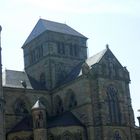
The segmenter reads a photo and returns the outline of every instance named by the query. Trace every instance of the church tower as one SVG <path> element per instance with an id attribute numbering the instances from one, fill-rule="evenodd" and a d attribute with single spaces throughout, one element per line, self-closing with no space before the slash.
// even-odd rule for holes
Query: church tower
<path id="1" fill-rule="evenodd" d="M 40 83 L 40 87 L 50 90 L 56 87 L 61 85 L 62 82 L 64 82 L 68 75 L 72 70 L 72 69 L 87 58 L 87 48 L 86 44 L 87 38 L 67 25 L 65 24 L 55 22 L 42 19 L 40 19 L 27 39 L 22 47 L 24 52 L 24 62 L 25 70 L 29 77 L 37 83 Z"/>
<path id="2" fill-rule="evenodd" d="M 45 111 L 46 109 L 40 101 L 39 98 L 38 100 L 32 108 L 33 125 L 34 140 L 47 140 L 47 131 L 46 124 L 47 126 L 46 122 L 47 124 L 46 119 L 46 111 Z"/>
<path id="3" fill-rule="evenodd" d="M 4 102 L 5 104 L 3 94 L 2 79 L 2 66 L 1 51 L 1 34 L 2 28 L 0 25 L 0 140 L 5 140 L 5 136 L 4 123 Z"/>

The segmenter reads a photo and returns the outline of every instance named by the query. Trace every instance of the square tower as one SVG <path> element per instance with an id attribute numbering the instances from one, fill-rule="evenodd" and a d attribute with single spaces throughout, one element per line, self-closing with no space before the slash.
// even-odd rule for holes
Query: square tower
<path id="1" fill-rule="evenodd" d="M 86 37 L 65 24 L 55 22 L 42 19 L 39 19 L 39 20 L 32 31 L 22 47 L 24 52 L 24 64 L 25 70 L 29 77 L 34 81 L 39 84 L 42 88 L 50 90 L 60 85 L 62 81 L 64 81 L 68 75 L 72 70 L 75 66 L 87 59 L 87 47 L 86 43 L 87 41 L 87 37 Z"/>

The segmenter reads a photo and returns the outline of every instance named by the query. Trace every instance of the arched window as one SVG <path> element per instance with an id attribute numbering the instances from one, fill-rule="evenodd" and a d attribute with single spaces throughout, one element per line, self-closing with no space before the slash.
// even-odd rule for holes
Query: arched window
<path id="1" fill-rule="evenodd" d="M 74 94 L 71 94 L 69 100 L 70 98 L 69 103 L 69 107 L 70 109 L 76 106 L 77 104 L 77 102 Z"/>
<path id="2" fill-rule="evenodd" d="M 77 107 L 77 102 L 75 94 L 70 88 L 66 94 L 66 101 L 65 99 L 67 109 L 71 109 L 75 107 L 76 105 Z"/>
<path id="3" fill-rule="evenodd" d="M 57 52 L 60 54 L 64 55 L 65 53 L 65 48 L 64 43 L 60 42 L 58 42 Z"/>
<path id="4" fill-rule="evenodd" d="M 64 111 L 63 104 L 62 100 L 59 95 L 57 95 L 54 100 L 55 108 L 55 112 L 56 114 L 60 114 Z"/>
<path id="5" fill-rule="evenodd" d="M 18 99 L 15 104 L 14 106 L 14 110 L 16 114 L 21 114 L 19 115 L 25 114 L 29 113 L 28 112 L 25 102 L 21 99 Z"/>
<path id="6" fill-rule="evenodd" d="M 109 85 L 107 88 L 107 97 L 108 99 L 107 100 L 109 109 L 109 113 L 110 123 L 113 124 L 120 124 L 121 122 L 121 116 L 120 112 L 119 103 L 117 95 L 118 92 L 115 87 L 112 86 L 114 85 Z"/>
<path id="7" fill-rule="evenodd" d="M 40 97 L 39 99 L 44 106 L 45 106 L 46 110 L 46 115 L 47 117 L 50 113 L 50 106 L 48 102 L 44 97 Z"/>

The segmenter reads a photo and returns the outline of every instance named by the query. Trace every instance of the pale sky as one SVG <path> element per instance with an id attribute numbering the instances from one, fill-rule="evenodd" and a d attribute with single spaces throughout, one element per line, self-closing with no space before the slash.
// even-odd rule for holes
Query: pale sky
<path id="1" fill-rule="evenodd" d="M 23 56 L 21 47 L 31 31 L 40 17 L 45 19 L 68 24 L 70 26 L 89 38 L 88 43 L 89 53 L 89 57 L 96 53 L 104 49 L 106 44 L 109 44 L 110 48 L 114 54 L 118 59 L 123 66 L 126 66 L 130 73 L 131 81 L 130 87 L 132 100 L 132 103 L 136 118 L 138 114 L 137 110 L 140 109 L 140 95 L 139 91 L 140 81 L 140 60 L 139 56 L 140 38 L 140 0 L 77 0 L 1 0 L 0 5 L 0 24 L 3 28 L 2 33 L 2 41 L 3 69 L 24 70 L 23 61 Z"/>

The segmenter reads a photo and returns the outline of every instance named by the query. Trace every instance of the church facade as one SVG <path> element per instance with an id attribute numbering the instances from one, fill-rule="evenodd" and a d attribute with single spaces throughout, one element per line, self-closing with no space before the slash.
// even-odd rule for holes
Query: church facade
<path id="1" fill-rule="evenodd" d="M 0 136 L 1 140 L 140 140 L 140 128 L 135 126 L 133 109 L 132 109 L 130 92 L 129 87 L 130 79 L 128 70 L 119 62 L 107 45 L 105 49 L 89 58 L 87 58 L 87 37 L 78 32 L 65 24 L 55 22 L 42 19 L 39 20 L 23 45 L 24 59 L 24 63 L 25 71 L 5 70 L 1 76 L 0 89 L 0 105 L 1 109 L 0 116 Z"/>

